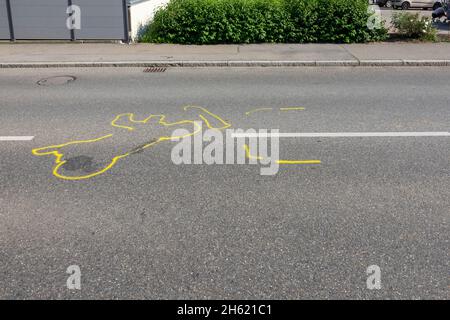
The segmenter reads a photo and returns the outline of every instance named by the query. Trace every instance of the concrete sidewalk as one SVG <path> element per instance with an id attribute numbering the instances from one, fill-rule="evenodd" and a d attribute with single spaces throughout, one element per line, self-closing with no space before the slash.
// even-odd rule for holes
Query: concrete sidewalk
<path id="1" fill-rule="evenodd" d="M 0 43 L 0 68 L 27 67 L 76 67 L 119 66 L 138 67 L 161 66 L 188 66 L 192 67 L 209 66 L 371 66 L 401 66 L 405 65 L 422 66 L 427 65 L 450 66 L 450 43 L 413 43 L 399 42 L 387 43 L 353 44 L 349 45 L 333 44 L 264 44 L 242 45 L 216 45 L 208 46 L 153 44 L 80 43 Z"/>

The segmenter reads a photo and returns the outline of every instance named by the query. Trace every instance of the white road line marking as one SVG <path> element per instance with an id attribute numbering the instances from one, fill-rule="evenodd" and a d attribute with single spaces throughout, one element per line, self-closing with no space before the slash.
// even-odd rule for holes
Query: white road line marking
<path id="1" fill-rule="evenodd" d="M 317 133 L 236 133 L 232 134 L 232 137 L 237 138 L 246 138 L 269 137 L 273 137 L 286 138 L 290 137 L 297 138 L 313 138 L 317 137 L 324 138 L 330 138 L 353 137 L 450 137 L 450 132 L 339 132 L 333 133 L 329 132 Z"/>
<path id="2" fill-rule="evenodd" d="M 34 139 L 34 136 L 0 136 L 0 141 L 30 141 Z"/>

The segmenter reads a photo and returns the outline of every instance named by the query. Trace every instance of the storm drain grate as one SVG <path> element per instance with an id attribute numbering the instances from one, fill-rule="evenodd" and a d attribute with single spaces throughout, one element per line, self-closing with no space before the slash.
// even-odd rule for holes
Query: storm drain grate
<path id="1" fill-rule="evenodd" d="M 146 73 L 162 73 L 166 71 L 168 69 L 164 67 L 148 67 L 150 68 L 145 68 L 143 72 Z"/>

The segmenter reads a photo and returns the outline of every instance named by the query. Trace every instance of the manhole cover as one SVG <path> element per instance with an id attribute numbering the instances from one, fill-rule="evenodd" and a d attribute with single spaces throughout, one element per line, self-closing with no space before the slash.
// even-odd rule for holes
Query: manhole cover
<path id="1" fill-rule="evenodd" d="M 65 75 L 61 76 L 55 76 L 42 79 L 37 82 L 37 84 L 43 86 L 47 86 L 62 85 L 70 83 L 75 81 L 76 79 L 76 77 L 74 76 L 70 76 Z"/>

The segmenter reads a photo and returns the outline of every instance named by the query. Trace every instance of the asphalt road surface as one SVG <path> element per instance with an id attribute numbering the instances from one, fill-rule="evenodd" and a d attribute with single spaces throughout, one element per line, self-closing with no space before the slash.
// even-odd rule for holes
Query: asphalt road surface
<path id="1" fill-rule="evenodd" d="M 49 298 L 226 299 L 379 298 L 402 299 L 449 299 L 450 137 L 443 134 L 450 131 L 449 69 L 441 68 L 276 68 L 170 69 L 162 73 L 144 73 L 142 69 L 0 69 L 0 299 L 26 299 Z M 118 115 L 132 112 L 137 120 L 164 113 L 168 120 L 193 119 L 194 115 L 182 109 L 189 105 L 202 106 L 236 128 L 278 129 L 283 133 L 340 133 L 341 137 L 280 137 L 280 158 L 285 159 L 317 159 L 321 164 L 280 165 L 277 175 L 260 176 L 260 165 L 174 164 L 170 157 L 175 142 L 165 141 L 147 148 L 159 135 L 157 126 L 133 123 L 143 130 L 130 130 L 119 120 L 114 128 L 110 122 Z M 124 149 L 131 153 L 103 173 L 81 180 L 68 180 L 60 177 L 83 177 L 97 172 Z M 81 290 L 69 290 L 67 267 L 78 265 L 81 272 Z M 367 267 L 379 266 L 381 289 L 367 289 Z M 64 162 L 55 172 L 55 154 L 50 153 L 71 141 L 86 141 L 82 143 L 65 145 Z M 38 80 L 55 76 L 75 76 L 76 80 L 65 83 L 63 78 L 52 78 L 37 85 Z M 388 136 L 393 132 L 407 132 L 409 137 Z M 49 146 L 39 156 L 31 151 Z M 387 136 L 357 136 L 370 132 Z M 114 136 L 94 141 L 114 132 Z"/>

